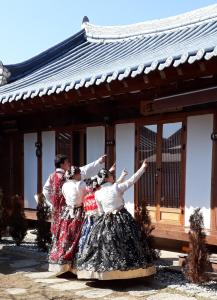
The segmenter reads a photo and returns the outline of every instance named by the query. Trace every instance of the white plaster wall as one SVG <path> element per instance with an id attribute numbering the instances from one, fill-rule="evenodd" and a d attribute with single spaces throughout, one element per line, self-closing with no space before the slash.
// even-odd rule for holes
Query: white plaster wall
<path id="1" fill-rule="evenodd" d="M 55 169 L 54 163 L 55 153 L 55 131 L 47 131 L 43 132 L 42 133 L 42 186 L 44 185 L 48 177 Z"/>
<path id="2" fill-rule="evenodd" d="M 97 159 L 105 153 L 105 130 L 104 126 L 98 126 L 96 127 L 87 127 L 86 132 L 86 146 L 87 164 Z"/>
<path id="3" fill-rule="evenodd" d="M 187 118 L 187 137 L 186 170 L 186 183 L 185 206 L 185 226 L 189 226 L 189 218 L 193 211 L 195 207 L 200 207 L 202 210 L 204 218 L 204 224 L 207 229 L 211 228 L 210 227 L 210 217 L 211 195 L 211 178 L 212 156 L 212 147 L 211 134 L 213 130 L 213 114 L 206 114 L 208 115 L 192 116 Z"/>
<path id="4" fill-rule="evenodd" d="M 133 123 L 128 123 L 126 124 L 120 124 L 116 125 L 116 177 L 118 178 L 124 168 L 126 168 L 128 172 L 128 177 L 126 178 L 130 178 L 133 174 L 135 170 L 135 124 Z M 127 210 L 133 215 L 134 215 L 134 186 L 133 186 L 125 192 L 124 197 L 125 202 Z"/>
<path id="5" fill-rule="evenodd" d="M 34 194 L 37 193 L 37 158 L 35 152 L 36 148 L 35 147 L 35 143 L 37 140 L 37 133 L 27 133 L 29 134 L 24 134 L 24 202 L 25 208 L 36 208 L 36 203 L 34 199 Z"/>

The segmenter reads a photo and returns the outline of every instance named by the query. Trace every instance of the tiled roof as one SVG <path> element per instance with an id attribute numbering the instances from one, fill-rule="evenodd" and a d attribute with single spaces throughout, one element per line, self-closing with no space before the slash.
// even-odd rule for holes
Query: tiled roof
<path id="1" fill-rule="evenodd" d="M 128 77 L 134 77 L 140 74 L 148 74 L 155 70 L 162 70 L 170 66 L 177 67 L 182 64 L 187 63 L 191 64 L 198 60 L 204 59 L 208 60 L 217 55 L 217 4 L 177 16 L 160 20 L 149 21 L 147 22 L 124 26 L 95 26 L 86 22 L 83 25 L 83 29 L 73 36 L 59 44 L 31 59 L 19 64 L 5 66 L 11 74 L 7 84 L 0 87 L 0 99 L 1 103 L 8 102 L 56 93 L 93 85 L 99 85 L 105 82 L 109 83 L 114 80 L 122 80 Z"/>

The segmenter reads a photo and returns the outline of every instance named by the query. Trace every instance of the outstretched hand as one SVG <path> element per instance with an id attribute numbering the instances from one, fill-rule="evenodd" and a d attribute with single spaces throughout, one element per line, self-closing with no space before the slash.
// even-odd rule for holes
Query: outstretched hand
<path id="1" fill-rule="evenodd" d="M 105 154 L 99 158 L 99 160 L 101 164 L 105 162 L 107 155 Z"/>
<path id="2" fill-rule="evenodd" d="M 147 159 L 145 159 L 142 164 L 143 167 L 145 167 L 145 170 L 148 166 L 148 164 Z"/>
<path id="3" fill-rule="evenodd" d="M 110 167 L 109 171 L 111 172 L 114 172 L 116 168 L 116 163 L 115 163 Z"/>
<path id="4" fill-rule="evenodd" d="M 121 175 L 126 176 L 128 175 L 128 172 L 125 168 L 124 170 L 123 168 L 122 173 Z"/>

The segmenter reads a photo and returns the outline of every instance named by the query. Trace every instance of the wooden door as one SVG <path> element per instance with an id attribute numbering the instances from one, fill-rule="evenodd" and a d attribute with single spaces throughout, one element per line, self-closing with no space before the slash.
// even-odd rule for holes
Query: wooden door
<path id="1" fill-rule="evenodd" d="M 184 181 L 183 167 L 184 161 L 184 133 L 185 129 L 182 121 L 177 122 L 152 124 L 148 124 L 140 127 L 139 152 L 140 161 L 146 158 L 149 164 L 149 167 L 140 181 L 138 197 L 140 205 L 146 205 L 150 212 L 151 217 L 154 222 L 169 223 L 181 224 L 183 221 L 183 200 L 184 194 L 182 190 L 184 187 L 183 183 Z"/>
<path id="2" fill-rule="evenodd" d="M 70 160 L 71 164 L 77 166 L 82 166 L 86 164 L 86 135 L 85 130 L 70 130 L 66 129 L 68 130 L 62 130 L 56 133 L 56 153 L 59 153 L 67 155 L 67 156 Z"/>

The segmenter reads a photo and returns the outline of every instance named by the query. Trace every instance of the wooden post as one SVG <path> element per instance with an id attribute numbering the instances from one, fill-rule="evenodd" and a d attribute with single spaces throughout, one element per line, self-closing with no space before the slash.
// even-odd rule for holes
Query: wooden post
<path id="1" fill-rule="evenodd" d="M 105 127 L 105 154 L 107 155 L 106 164 L 106 168 L 108 168 L 108 169 L 112 166 L 115 161 L 115 136 L 114 131 L 115 133 L 115 128 L 113 124 L 106 124 Z"/>
<path id="2" fill-rule="evenodd" d="M 181 209 L 180 218 L 180 223 L 183 227 L 184 226 L 185 220 L 184 221 L 185 213 L 185 189 L 186 171 L 186 151 L 187 133 L 187 122 L 186 117 L 182 124 L 182 130 L 181 143 L 182 147 L 181 154 L 181 178 L 180 187 L 181 185 L 180 194 L 180 211 Z"/>
<path id="3" fill-rule="evenodd" d="M 42 153 L 43 149 L 42 142 L 41 132 L 38 132 L 37 142 L 39 146 L 38 149 L 40 151 L 37 156 L 37 192 L 40 193 L 42 192 Z"/>
<path id="4" fill-rule="evenodd" d="M 211 188 L 211 231 L 217 231 L 217 140 L 213 140 L 212 155 L 212 169 Z M 213 131 L 214 133 L 217 132 L 217 112 L 215 112 L 214 117 Z"/>

